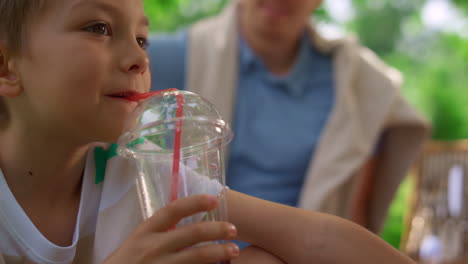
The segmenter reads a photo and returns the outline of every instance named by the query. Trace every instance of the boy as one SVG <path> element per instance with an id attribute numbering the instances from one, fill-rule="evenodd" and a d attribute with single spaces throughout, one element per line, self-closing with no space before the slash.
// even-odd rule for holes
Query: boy
<path id="1" fill-rule="evenodd" d="M 125 121 L 136 106 L 127 96 L 149 91 L 150 82 L 146 49 L 148 25 L 141 0 L 0 0 L 0 102 L 2 111 L 0 117 L 0 263 L 209 263 L 236 258 L 232 263 L 304 263 L 334 261 L 338 263 L 373 263 L 378 257 L 389 263 L 411 263 L 408 259 L 368 232 L 340 219 L 278 205 L 249 197 L 232 191 L 227 192 L 230 222 L 203 222 L 175 230 L 167 231 L 182 218 L 199 212 L 212 210 L 218 204 L 215 198 L 204 195 L 179 200 L 160 210 L 151 218 L 143 222 L 140 215 L 131 166 L 105 149 L 107 145 L 92 142 L 115 142 L 123 130 Z M 191 247 L 201 242 L 235 238 L 258 246 L 249 248 L 240 257 L 238 247 L 231 243 Z M 107 162 L 104 178 L 98 177 L 96 166 Z M 354 247 L 362 247 L 373 254 L 363 257 Z M 335 254 L 335 246 L 341 249 L 342 254 Z"/>

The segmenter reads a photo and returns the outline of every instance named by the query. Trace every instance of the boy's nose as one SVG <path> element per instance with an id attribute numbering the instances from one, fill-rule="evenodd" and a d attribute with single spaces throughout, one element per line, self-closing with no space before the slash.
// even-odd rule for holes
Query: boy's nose
<path id="1" fill-rule="evenodd" d="M 127 70 L 128 72 L 132 72 L 136 74 L 140 74 L 145 73 L 146 69 L 147 71 L 148 65 L 149 63 L 147 58 L 145 58 L 141 60 L 130 65 Z"/>
<path id="2" fill-rule="evenodd" d="M 128 63 L 124 66 L 126 71 L 129 72 L 136 74 L 141 74 L 145 73 L 148 67 L 149 62 L 148 58 L 145 54 L 134 58 L 133 59 L 128 61 Z"/>
<path id="3" fill-rule="evenodd" d="M 124 45 L 122 50 L 121 57 L 121 67 L 122 71 L 129 73 L 136 74 L 141 74 L 145 73 L 148 69 L 149 65 L 149 60 L 146 51 L 137 45 Z"/>

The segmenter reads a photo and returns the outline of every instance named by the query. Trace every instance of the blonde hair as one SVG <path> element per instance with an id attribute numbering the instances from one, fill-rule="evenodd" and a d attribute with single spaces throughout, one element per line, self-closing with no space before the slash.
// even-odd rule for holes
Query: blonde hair
<path id="1" fill-rule="evenodd" d="M 0 45 L 7 49 L 10 53 L 15 54 L 19 53 L 25 42 L 29 24 L 42 10 L 45 3 L 45 0 L 0 0 Z M 6 106 L 2 97 L 0 95 L 0 128 L 2 128 L 5 123 L 5 118 L 8 118 L 8 114 L 6 110 Z"/>
<path id="2" fill-rule="evenodd" d="M 2 18 L 0 24 L 0 41 L 8 48 L 10 52 L 14 53 L 18 52 L 25 42 L 25 38 L 28 28 L 29 23 L 43 8 L 44 0 L 0 0 L 0 17 Z"/>

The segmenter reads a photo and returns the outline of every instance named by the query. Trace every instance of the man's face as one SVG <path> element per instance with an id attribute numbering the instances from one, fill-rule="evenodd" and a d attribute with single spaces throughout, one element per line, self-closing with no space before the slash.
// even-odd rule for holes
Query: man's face
<path id="1" fill-rule="evenodd" d="M 303 31 L 309 17 L 314 10 L 318 7 L 322 0 L 240 0 L 241 9 L 242 15 L 248 17 L 247 24 L 242 26 L 251 27 L 258 34 L 271 38 L 297 37 L 298 33 Z"/>
<path id="2" fill-rule="evenodd" d="M 142 0 L 60 0 L 55 2 L 31 28 L 28 40 L 17 59 L 19 77 L 24 90 L 19 97 L 22 118 L 37 131 L 47 131 L 51 135 L 59 137 L 66 135 L 80 143 L 86 143 L 94 141 L 114 141 L 120 134 L 129 115 L 136 108 L 136 103 L 125 99 L 128 94 L 148 92 L 150 84 L 150 76 L 148 66 L 148 59 L 145 48 L 148 31 L 148 23 L 144 14 Z"/>

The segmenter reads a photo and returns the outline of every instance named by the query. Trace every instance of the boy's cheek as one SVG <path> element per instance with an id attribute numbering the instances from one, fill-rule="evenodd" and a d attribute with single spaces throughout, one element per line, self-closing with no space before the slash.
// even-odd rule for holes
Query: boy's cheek
<path id="1" fill-rule="evenodd" d="M 144 86 L 144 91 L 146 92 L 150 91 L 151 83 L 151 75 L 149 70 L 145 72 L 144 81 L 143 80 L 144 84 L 143 84 Z"/>

